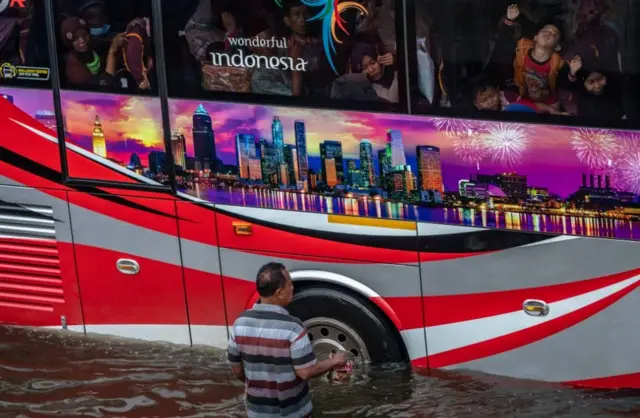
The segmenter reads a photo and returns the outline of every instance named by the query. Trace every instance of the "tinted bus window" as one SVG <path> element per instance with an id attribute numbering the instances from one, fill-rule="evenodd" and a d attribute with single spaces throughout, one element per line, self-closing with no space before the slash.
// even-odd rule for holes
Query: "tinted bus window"
<path id="1" fill-rule="evenodd" d="M 133 183 L 167 183 L 168 179 L 160 100 L 157 96 L 157 82 L 151 24 L 151 1 L 99 0 L 58 1 L 56 7 L 57 43 L 62 87 L 61 100 L 67 144 L 67 156 L 69 177 Z"/>
<path id="2" fill-rule="evenodd" d="M 56 1 L 56 24 L 61 83 L 62 87 L 85 90 L 143 94 L 154 93 L 157 89 L 153 42 L 151 26 L 151 1 L 95 0 L 81 0 L 79 1 Z"/>
<path id="3" fill-rule="evenodd" d="M 573 115 L 597 124 L 616 125 L 622 119 L 637 118 L 638 37 L 634 35 L 638 22 L 635 2 L 628 0 L 548 0 L 514 1 L 417 0 L 416 5 L 416 27 L 419 91 L 417 102 L 425 109 L 451 108 L 457 114 L 498 117 L 507 112 L 516 112 L 529 120 L 536 115 L 556 116 L 559 123 L 579 123 L 569 121 Z"/>
<path id="4" fill-rule="evenodd" d="M 13 1 L 0 1 L 0 85 L 9 85 L 42 87 L 47 88 L 50 83 L 50 76 L 44 6 L 44 1 L 33 0 Z"/>
<path id="5" fill-rule="evenodd" d="M 330 105 L 340 103 L 376 103 L 385 108 L 400 102 L 402 72 L 397 57 L 395 18 L 396 0 L 329 1 L 315 2 L 319 7 L 311 7 L 307 1 L 295 0 L 239 0 L 209 1 L 187 0 L 178 2 L 165 0 L 163 4 L 164 29 L 170 92 L 171 97 L 224 98 L 248 100 L 247 96 L 229 95 L 227 93 L 240 93 L 264 100 L 269 97 L 289 98 L 308 104 L 311 97 L 315 103 Z M 320 13 L 327 8 L 334 13 Z"/>

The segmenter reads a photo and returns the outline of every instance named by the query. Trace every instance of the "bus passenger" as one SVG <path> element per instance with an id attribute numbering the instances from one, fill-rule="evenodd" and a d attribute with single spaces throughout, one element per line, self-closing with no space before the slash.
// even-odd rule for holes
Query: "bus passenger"
<path id="1" fill-rule="evenodd" d="M 93 45 L 96 52 L 102 56 L 106 55 L 116 34 L 113 30 L 112 26 L 109 21 L 109 17 L 106 3 L 102 0 L 80 0 L 76 14 L 86 22 L 91 36 L 93 40 Z"/>
<path id="2" fill-rule="evenodd" d="M 112 42 L 106 58 L 100 56 L 93 47 L 92 40 L 87 23 L 82 19 L 75 17 L 71 17 L 64 20 L 61 25 L 61 40 L 69 50 L 64 57 L 64 73 L 68 82 L 75 85 L 84 86 L 92 85 L 97 86 L 111 86 L 115 84 L 114 76 L 117 69 L 118 55 L 121 51 L 125 41 L 124 34 L 115 37 Z"/>
<path id="3" fill-rule="evenodd" d="M 519 96 L 518 101 L 529 104 L 535 105 L 540 113 L 549 113 L 553 114 L 564 113 L 559 110 L 560 103 L 557 97 L 558 87 L 566 85 L 570 82 L 569 65 L 564 61 L 559 53 L 560 47 L 561 30 L 554 24 L 545 24 L 531 40 L 523 36 L 518 40 L 513 63 L 514 71 L 513 76 Z M 512 5 L 507 8 L 506 17 L 503 22 L 503 31 L 509 28 L 515 33 L 520 15 L 520 11 L 517 5 Z"/>
<path id="4" fill-rule="evenodd" d="M 314 32 L 308 20 L 312 15 L 309 7 L 297 0 L 286 0 L 283 7 L 284 17 L 284 22 L 291 32 L 289 43 L 289 56 L 295 61 L 301 58 L 308 63 L 305 71 L 292 71 L 292 96 L 329 97 L 332 84 L 334 80 L 333 73 L 326 63 L 325 52 L 321 41 Z"/>
<path id="5" fill-rule="evenodd" d="M 138 88 L 142 90 L 148 90 L 152 87 L 149 78 L 149 73 L 153 67 L 153 58 L 150 52 L 151 46 L 151 31 L 148 18 L 138 18 L 131 21 L 127 26 L 127 30 L 125 34 L 126 42 L 123 48 L 123 66 L 133 80 Z"/>
<path id="6" fill-rule="evenodd" d="M 367 77 L 378 97 L 391 103 L 399 103 L 398 75 L 396 69 L 393 64 L 394 58 L 391 53 L 380 55 L 373 44 L 360 43 L 355 45 L 351 55 L 352 72 L 362 72 Z"/>
<path id="7" fill-rule="evenodd" d="M 509 104 L 503 92 L 496 86 L 491 83 L 483 82 L 475 86 L 472 94 L 474 107 L 479 111 L 503 111 Z"/>
<path id="8" fill-rule="evenodd" d="M 603 70 L 598 67 L 600 63 L 597 59 L 593 58 L 587 59 L 584 63 L 581 59 L 577 58 L 576 67 L 578 70 L 574 81 L 571 85 L 572 89 L 572 93 L 576 102 L 577 110 L 577 115 L 592 118 L 598 118 L 621 119 L 624 115 L 624 111 L 622 101 L 622 97 L 619 86 L 615 86 L 615 82 L 618 78 L 614 76 L 609 76 L 608 72 Z"/>
<path id="9" fill-rule="evenodd" d="M 292 96 L 291 85 L 291 78 L 290 73 L 277 69 L 271 69 L 264 66 L 255 66 L 251 71 L 251 92 L 258 94 L 266 94 L 288 96 Z M 247 36 L 252 39 L 265 40 L 271 40 L 274 36 L 274 32 L 264 20 L 258 20 L 247 28 Z M 265 47 L 253 46 L 249 47 L 250 52 L 258 56 L 270 57 L 275 56 L 281 56 L 283 50 L 278 48 L 272 47 L 267 42 Z"/>

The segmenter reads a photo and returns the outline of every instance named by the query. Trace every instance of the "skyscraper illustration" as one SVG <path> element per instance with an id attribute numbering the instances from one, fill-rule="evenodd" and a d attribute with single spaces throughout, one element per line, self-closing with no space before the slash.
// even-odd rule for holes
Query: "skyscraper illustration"
<path id="1" fill-rule="evenodd" d="M 93 153 L 103 158 L 107 158 L 107 152 L 106 141 L 99 117 L 97 114 L 94 121 L 94 128 L 92 134 L 92 145 Z"/>
<path id="2" fill-rule="evenodd" d="M 275 150 L 272 144 L 270 144 L 268 140 L 261 138 L 256 144 L 257 156 L 260 160 L 261 166 L 262 178 L 265 184 L 272 184 L 277 183 L 277 173 L 278 167 L 275 160 Z"/>
<path id="3" fill-rule="evenodd" d="M 323 181 L 329 186 L 329 180 L 327 174 L 327 165 L 324 160 L 332 160 L 333 168 L 330 170 L 335 170 L 335 174 L 337 183 L 344 183 L 345 178 L 344 173 L 344 167 L 341 142 L 337 141 L 331 141 L 327 140 L 320 144 L 320 153 L 322 174 Z"/>
<path id="4" fill-rule="evenodd" d="M 278 164 L 282 164 L 284 161 L 284 138 L 283 127 L 281 122 L 278 116 L 274 116 L 272 123 L 272 138 Z"/>
<path id="5" fill-rule="evenodd" d="M 308 180 L 308 172 L 309 168 L 308 163 L 308 157 L 306 139 L 306 133 L 304 121 L 299 120 L 294 122 L 295 141 L 297 153 L 297 179 L 306 183 Z"/>
<path id="6" fill-rule="evenodd" d="M 251 179 L 250 171 L 251 161 L 256 159 L 256 147 L 254 135 L 244 134 L 236 134 L 236 152 L 239 175 L 240 179 Z"/>
<path id="7" fill-rule="evenodd" d="M 371 142 L 367 139 L 362 139 L 360 143 L 360 148 L 359 152 L 360 160 L 360 170 L 365 174 L 363 175 L 367 178 L 366 182 L 366 186 L 370 186 L 375 185 L 375 177 L 373 159 L 373 153 L 372 146 Z"/>
<path id="8" fill-rule="evenodd" d="M 394 168 L 398 166 L 402 166 L 406 165 L 406 158 L 402 139 L 402 135 L 400 131 L 396 130 L 387 130 L 387 140 L 390 145 L 391 149 L 391 166 Z"/>
<path id="9" fill-rule="evenodd" d="M 201 103 L 196 109 L 193 116 L 193 138 L 195 159 L 199 169 L 203 170 L 208 169 L 214 172 L 217 168 L 217 159 L 214 134 L 212 126 L 212 119 Z"/>
<path id="10" fill-rule="evenodd" d="M 184 135 L 180 132 L 173 132 L 171 138 L 171 146 L 175 164 L 183 168 L 186 168 L 186 140 Z"/>
<path id="11" fill-rule="evenodd" d="M 149 171 L 154 174 L 162 174 L 165 170 L 165 164 L 166 156 L 165 152 L 157 151 L 153 151 L 148 154 L 149 166 Z"/>
<path id="12" fill-rule="evenodd" d="M 416 152 L 418 168 L 418 189 L 423 191 L 430 190 L 438 191 L 442 193 L 444 192 L 440 154 L 440 148 L 433 146 L 416 146 Z"/>
<path id="13" fill-rule="evenodd" d="M 298 177 L 298 173 L 296 169 L 298 165 L 297 159 L 296 150 L 294 146 L 289 144 L 285 144 L 283 148 L 284 159 L 284 163 L 287 169 L 287 185 L 295 185 Z"/>

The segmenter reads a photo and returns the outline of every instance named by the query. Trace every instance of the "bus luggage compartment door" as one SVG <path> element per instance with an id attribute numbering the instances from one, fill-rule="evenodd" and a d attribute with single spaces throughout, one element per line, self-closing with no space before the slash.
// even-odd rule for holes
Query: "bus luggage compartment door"
<path id="1" fill-rule="evenodd" d="M 78 276 L 87 331 L 124 337 L 184 344 L 191 344 L 187 315 L 175 204 L 174 200 L 120 196 L 116 199 L 111 195 L 105 196 L 97 194 L 69 193 L 73 234 L 77 261 Z"/>

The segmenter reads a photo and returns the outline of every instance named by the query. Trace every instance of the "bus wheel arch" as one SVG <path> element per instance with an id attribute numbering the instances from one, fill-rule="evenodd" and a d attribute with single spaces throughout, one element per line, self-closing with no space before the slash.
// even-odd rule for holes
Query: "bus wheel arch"
<path id="1" fill-rule="evenodd" d="M 371 295 L 356 290 L 349 286 L 324 280 L 316 275 L 291 272 L 295 285 L 295 295 L 288 308 L 291 314 L 302 320 L 308 328 L 311 337 L 315 340 L 314 344 L 321 344 L 321 352 L 325 354 L 328 349 L 346 349 L 356 355 L 353 350 L 362 351 L 360 345 L 364 344 L 366 350 L 360 358 L 364 361 L 370 361 L 375 364 L 405 362 L 409 361 L 407 347 L 394 321 L 378 306 L 369 299 Z M 354 281 L 360 288 L 364 286 Z"/>

